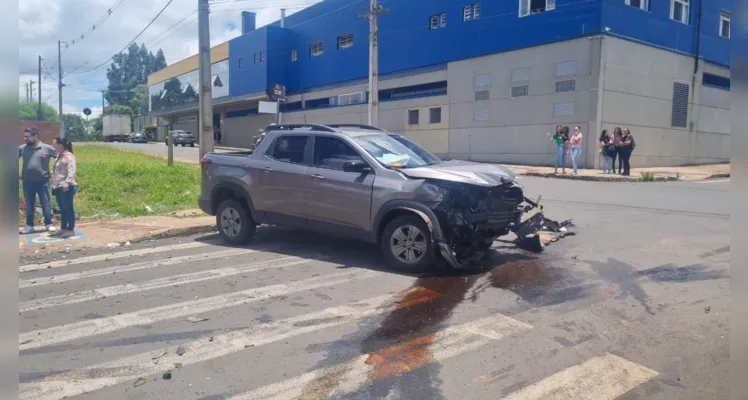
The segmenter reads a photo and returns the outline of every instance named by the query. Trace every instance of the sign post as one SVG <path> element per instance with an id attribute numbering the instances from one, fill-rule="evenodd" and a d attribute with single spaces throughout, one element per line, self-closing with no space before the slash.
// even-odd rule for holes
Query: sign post
<path id="1" fill-rule="evenodd" d="M 276 123 L 281 125 L 282 116 L 280 110 L 280 103 L 285 101 L 286 94 L 286 90 L 285 86 L 277 83 L 273 85 L 271 96 L 271 100 L 275 100 L 277 106 L 276 113 Z"/>

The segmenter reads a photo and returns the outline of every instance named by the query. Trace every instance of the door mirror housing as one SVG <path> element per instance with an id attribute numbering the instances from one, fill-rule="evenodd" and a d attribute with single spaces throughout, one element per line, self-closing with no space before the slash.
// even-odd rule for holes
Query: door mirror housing
<path id="1" fill-rule="evenodd" d="M 343 165 L 343 172 L 366 173 L 372 171 L 371 167 L 366 163 L 360 160 L 353 161 L 346 161 Z"/>

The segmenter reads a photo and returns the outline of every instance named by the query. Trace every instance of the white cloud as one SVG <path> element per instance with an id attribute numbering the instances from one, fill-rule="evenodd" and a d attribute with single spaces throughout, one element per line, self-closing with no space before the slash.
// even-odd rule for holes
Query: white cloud
<path id="1" fill-rule="evenodd" d="M 107 87 L 106 71 L 108 64 L 91 73 L 83 73 L 102 63 L 125 47 L 163 7 L 168 0 L 127 0 L 120 3 L 103 23 L 98 23 L 112 5 L 113 0 L 25 0 L 20 2 L 19 91 L 19 96 L 25 100 L 25 83 L 31 79 L 38 80 L 38 54 L 43 58 L 42 100 L 57 108 L 57 40 L 68 41 L 68 47 L 63 49 L 62 64 L 64 77 L 63 102 L 77 110 L 87 107 L 92 109 L 101 107 L 101 93 L 96 91 Z M 174 0 L 164 12 L 137 40 L 138 44 L 144 43 L 154 53 L 161 47 L 169 64 L 195 54 L 198 48 L 196 14 L 189 15 L 197 6 L 196 0 Z M 287 8 L 288 16 L 320 0 L 221 0 L 211 5 L 211 41 L 213 45 L 226 41 L 241 34 L 241 10 L 257 12 L 257 26 L 261 27 L 278 19 L 280 15 L 280 8 Z M 80 36 L 97 24 L 96 29 L 81 40 Z"/>

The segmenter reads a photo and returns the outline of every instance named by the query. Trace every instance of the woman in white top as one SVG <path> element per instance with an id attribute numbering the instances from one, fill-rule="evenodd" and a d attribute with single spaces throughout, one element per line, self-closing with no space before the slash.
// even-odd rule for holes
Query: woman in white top
<path id="1" fill-rule="evenodd" d="M 574 174 L 578 176 L 578 165 L 577 161 L 580 154 L 582 150 L 582 141 L 583 135 L 579 126 L 574 126 L 574 132 L 570 139 L 571 155 L 573 167 Z"/>

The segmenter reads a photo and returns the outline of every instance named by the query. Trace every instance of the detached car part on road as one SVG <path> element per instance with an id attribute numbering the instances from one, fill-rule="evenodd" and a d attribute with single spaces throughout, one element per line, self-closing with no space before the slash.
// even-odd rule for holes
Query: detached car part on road
<path id="1" fill-rule="evenodd" d="M 259 224 L 278 225 L 359 239 L 380 245 L 384 257 L 391 268 L 406 272 L 421 272 L 443 260 L 453 268 L 463 268 L 485 255 L 497 238 L 514 233 L 519 243 L 537 250 L 543 248 L 537 232 L 544 229 L 567 230 L 574 227 L 569 221 L 560 224 L 544 218 L 540 205 L 526 198 L 513 173 L 502 166 L 462 161 L 444 161 L 402 136 L 363 125 L 284 124 L 268 126 L 264 137 L 253 152 L 207 153 L 202 160 L 202 192 L 198 202 L 203 211 L 216 217 L 220 235 L 228 242 L 238 244 L 245 242 L 253 236 Z M 536 214 L 527 219 L 522 218 L 531 211 Z"/>

